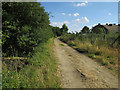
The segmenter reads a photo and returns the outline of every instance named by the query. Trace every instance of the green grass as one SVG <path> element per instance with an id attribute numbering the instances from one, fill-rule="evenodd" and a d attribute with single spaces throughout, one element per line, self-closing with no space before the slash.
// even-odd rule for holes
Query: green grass
<path id="1" fill-rule="evenodd" d="M 2 83 L 2 88 L 60 88 L 60 84 L 61 84 L 59 79 L 57 75 L 57 65 L 56 60 L 53 53 L 53 48 L 54 44 L 53 39 L 50 39 L 48 42 L 41 44 L 35 49 L 35 52 L 32 58 L 29 58 L 29 63 L 31 64 L 24 66 L 26 67 L 24 67 L 18 72 L 16 72 L 16 71 L 9 68 L 8 70 L 7 65 L 4 64 L 3 67 L 2 76 L 3 74 Z"/>
<path id="2" fill-rule="evenodd" d="M 103 65 L 108 65 L 108 62 L 101 62 L 102 65 L 105 66 Z"/>
<path id="3" fill-rule="evenodd" d="M 94 54 L 90 54 L 87 56 L 93 59 L 96 57 L 94 57 L 95 55 Z"/>
<path id="4" fill-rule="evenodd" d="M 64 46 L 64 44 L 60 44 L 60 46 Z"/>

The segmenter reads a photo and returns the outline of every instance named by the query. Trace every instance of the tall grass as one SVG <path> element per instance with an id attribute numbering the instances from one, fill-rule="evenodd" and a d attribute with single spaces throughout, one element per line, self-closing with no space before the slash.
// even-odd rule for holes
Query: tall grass
<path id="1" fill-rule="evenodd" d="M 5 88 L 59 88 L 60 86 L 60 81 L 57 75 L 57 65 L 56 60 L 53 53 L 53 48 L 54 44 L 53 39 L 51 39 L 47 42 L 39 45 L 39 47 L 35 48 L 35 52 L 32 58 L 28 58 L 29 62 L 29 64 L 24 67 L 18 72 L 14 70 L 10 69 L 9 70 L 6 64 L 3 64 L 3 70 L 2 75 L 3 73 L 2 83 L 2 87 Z"/>
<path id="2" fill-rule="evenodd" d="M 111 46 L 112 42 L 118 37 L 118 33 L 114 34 L 107 34 L 104 38 L 104 34 L 90 34 L 86 35 L 78 34 L 80 35 L 73 34 L 69 34 L 65 36 L 61 36 L 61 38 L 60 39 L 66 43 L 70 46 L 71 46 L 81 53 L 82 53 L 93 59 L 98 62 L 102 65 L 106 66 L 110 69 L 116 71 L 118 71 L 118 41 L 115 43 L 114 44 L 112 48 Z"/>

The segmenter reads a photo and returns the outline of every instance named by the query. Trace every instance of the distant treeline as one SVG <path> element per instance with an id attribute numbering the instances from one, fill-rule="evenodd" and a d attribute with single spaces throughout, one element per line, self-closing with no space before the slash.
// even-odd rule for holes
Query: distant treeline
<path id="1" fill-rule="evenodd" d="M 68 29 L 66 25 L 64 24 L 62 28 L 50 26 L 49 16 L 49 12 L 45 12 L 44 6 L 43 8 L 39 2 L 3 2 L 2 5 L 2 46 L 3 56 L 13 56 L 17 57 L 24 56 L 31 56 L 34 51 L 34 48 L 40 44 L 40 43 L 45 42 L 50 38 L 52 37 L 59 36 L 68 31 Z"/>
<path id="2" fill-rule="evenodd" d="M 104 29 L 105 28 L 99 27 L 94 27 L 91 29 L 90 30 L 88 26 L 84 26 L 80 32 L 78 33 L 82 34 L 86 34 L 91 33 L 100 34 L 105 33 L 106 34 L 111 33 L 109 31 Z M 100 24 L 99 25 L 100 27 Z"/>

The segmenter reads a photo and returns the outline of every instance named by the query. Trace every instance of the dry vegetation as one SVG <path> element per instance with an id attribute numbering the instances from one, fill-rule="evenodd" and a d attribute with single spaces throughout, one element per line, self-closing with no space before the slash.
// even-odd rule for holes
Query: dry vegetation
<path id="1" fill-rule="evenodd" d="M 84 35 L 80 34 L 80 35 L 73 34 L 69 34 L 64 36 L 63 35 L 60 39 L 64 42 L 67 43 L 67 44 L 75 49 L 79 52 L 84 54 L 91 58 L 97 62 L 98 62 L 102 65 L 107 67 L 112 70 L 116 72 L 118 71 L 118 42 L 114 43 L 113 47 L 110 46 L 111 44 L 115 39 L 118 35 L 119 34 L 115 34 L 111 35 L 113 34 L 110 35 L 110 34 L 106 36 L 106 40 L 103 39 L 102 35 L 97 35 L 97 34 L 93 36 L 93 37 L 92 39 L 90 34 L 88 35 Z"/>

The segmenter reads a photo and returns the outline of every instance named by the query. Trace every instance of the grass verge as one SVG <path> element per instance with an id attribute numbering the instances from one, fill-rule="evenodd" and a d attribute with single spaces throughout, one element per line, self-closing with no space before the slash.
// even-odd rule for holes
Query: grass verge
<path id="1" fill-rule="evenodd" d="M 91 42 L 89 40 L 85 39 L 86 40 L 81 40 L 77 37 L 71 40 L 71 36 L 73 35 L 69 35 L 67 36 L 63 36 L 59 39 L 66 43 L 70 46 L 77 50 L 77 51 L 86 55 L 102 65 L 102 66 L 106 66 L 107 67 L 111 70 L 115 71 L 117 74 L 118 70 L 118 49 L 116 48 L 112 48 L 107 46 L 106 44 L 104 45 L 105 42 L 104 41 L 102 45 L 101 43 L 98 47 L 98 42 L 95 42 L 95 44 L 91 44 Z M 100 40 L 99 43 L 101 42 Z"/>
<path id="2" fill-rule="evenodd" d="M 60 88 L 60 81 L 57 75 L 57 65 L 56 60 L 54 56 L 53 49 L 54 43 L 53 39 L 49 39 L 51 40 L 48 40 L 48 42 L 40 44 L 39 47 L 35 48 L 35 52 L 32 58 L 28 58 L 29 64 L 28 64 L 23 67 L 18 71 L 17 71 L 12 68 L 16 66 L 12 65 L 10 65 L 12 66 L 8 68 L 8 64 L 7 63 L 3 63 L 3 67 L 1 68 L 3 68 L 2 75 L 3 75 L 2 82 L 2 88 Z"/>

